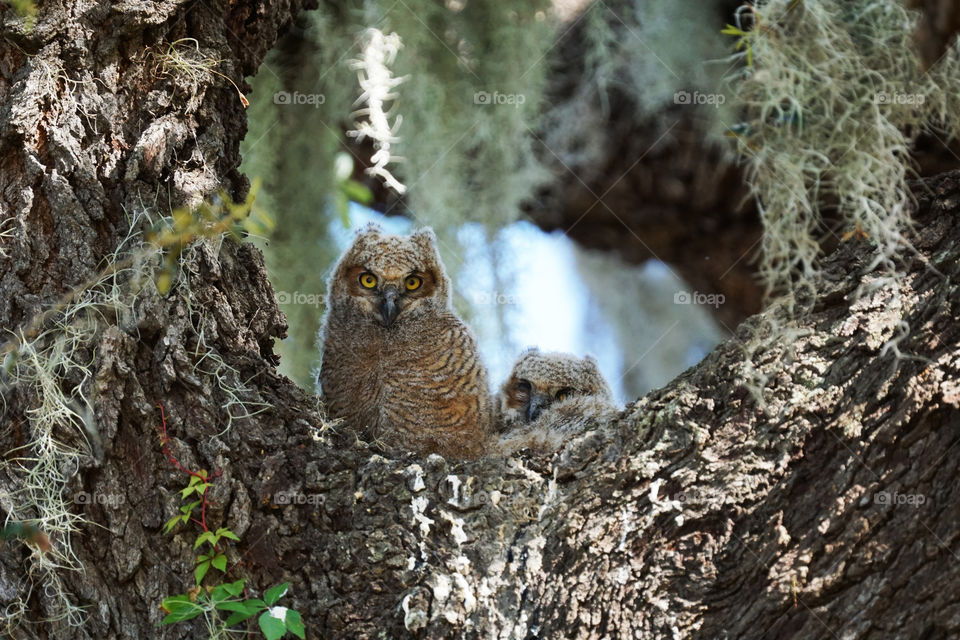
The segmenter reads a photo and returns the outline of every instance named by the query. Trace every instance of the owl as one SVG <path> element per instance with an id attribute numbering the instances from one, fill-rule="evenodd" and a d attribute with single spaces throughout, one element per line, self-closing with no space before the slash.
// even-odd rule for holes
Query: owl
<path id="1" fill-rule="evenodd" d="M 465 459 L 481 456 L 490 438 L 494 412 L 486 372 L 471 331 L 452 309 L 450 281 L 438 253 L 434 232 L 427 227 L 408 236 L 387 235 L 373 223 L 360 231 L 334 268 L 328 282 L 327 313 L 321 335 L 323 347 L 320 375 L 321 392 L 330 417 L 341 418 L 368 440 L 391 449 Z"/>
<path id="2" fill-rule="evenodd" d="M 496 448 L 506 455 L 525 448 L 540 452 L 554 451 L 573 434 L 616 418 L 619 411 L 613 402 L 611 390 L 599 370 L 596 360 L 589 356 L 583 358 L 563 353 L 544 353 L 533 347 L 521 354 L 499 394 L 498 429 L 501 433 Z"/>

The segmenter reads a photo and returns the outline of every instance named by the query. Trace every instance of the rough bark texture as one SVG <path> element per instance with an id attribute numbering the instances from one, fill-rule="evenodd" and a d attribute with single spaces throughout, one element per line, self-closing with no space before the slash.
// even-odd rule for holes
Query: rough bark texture
<path id="1" fill-rule="evenodd" d="M 38 311 L 44 301 L 60 294 L 89 275 L 127 232 L 126 214 L 147 207 L 163 212 L 223 189 L 235 195 L 246 189 L 246 179 L 238 175 L 238 142 L 246 132 L 244 109 L 235 89 L 223 77 L 205 73 L 197 82 L 182 72 L 161 73 L 162 57 L 172 43 L 192 37 L 180 47 L 192 60 L 223 60 L 212 68 L 242 86 L 244 77 L 255 73 L 282 26 L 309 1 L 215 3 L 179 1 L 149 3 L 76 1 L 44 3 L 32 29 L 9 8 L 2 8 L 4 45 L 0 51 L 0 194 L 0 217 L 14 219 L 17 233 L 6 246 L 13 259 L 3 266 L 0 282 L 0 326 L 15 327 Z"/>
<path id="2" fill-rule="evenodd" d="M 254 74 L 280 31 L 311 0 L 219 3 L 178 1 L 147 3 L 74 1 L 42 3 L 32 29 L 8 7 L 1 7 L 3 44 L 0 51 L 0 315 L 5 338 L 102 267 L 136 218 L 146 211 L 156 219 L 222 189 L 238 197 L 246 191 L 246 179 L 238 174 L 238 145 L 247 130 L 244 106 L 224 75 L 243 87 L 243 77 Z M 86 626 L 68 630 L 62 622 L 20 626 L 15 637 L 155 637 L 159 598 L 188 589 L 192 542 L 160 537 L 158 527 L 178 505 L 172 490 L 186 483 L 158 453 L 157 403 L 169 407 L 173 437 L 196 444 L 206 455 L 174 449 L 191 468 L 217 468 L 222 446 L 260 466 L 259 436 L 234 428 L 223 439 L 209 438 L 225 426 L 223 387 L 257 387 L 244 400 L 265 396 L 284 409 L 260 424 L 279 433 L 302 417 L 293 407 L 303 398 L 271 372 L 272 340 L 286 329 L 257 251 L 227 243 L 216 253 L 208 245 L 198 248 L 187 265 L 192 292 L 179 286 L 164 300 L 151 288 L 97 329 L 94 339 L 75 359 L 93 364 L 55 376 L 63 390 L 79 385 L 95 412 L 96 433 L 86 434 L 89 445 L 76 433 L 57 433 L 57 439 L 89 451 L 80 469 L 62 470 L 72 478 L 69 494 L 113 492 L 114 506 L 76 506 L 90 521 L 71 542 L 85 573 L 64 571 L 64 580 L 74 602 L 88 608 Z M 0 494 L 6 516 L 22 487 L 19 458 L 35 454 L 27 445 L 35 438 L 27 412 L 37 408 L 37 399 L 9 382 L 6 360 L 0 382 L 3 398 L 0 446 L 4 453 Z M 4 605 L 27 600 L 30 621 L 58 616 L 54 599 L 27 576 L 29 549 L 9 544 L 3 551 L 0 584 Z M 215 502 L 215 518 L 227 507 L 249 519 L 235 490 L 232 466 L 226 464 Z M 218 72 L 163 70 L 161 56 L 178 40 L 185 56 Z M 169 636 L 197 637 L 194 629 L 167 632 Z M 217 371 L 224 384 L 213 384 L 204 371 Z M 217 355 L 230 362 L 233 372 L 217 364 Z M 55 538 L 53 544 L 65 549 L 69 542 Z M 234 519 L 238 532 L 250 526 Z"/>
<path id="3" fill-rule="evenodd" d="M 439 458 L 386 460 L 341 428 L 324 428 L 314 400 L 275 374 L 270 341 L 285 329 L 257 250 L 230 242 L 201 244 L 189 254 L 182 278 L 166 298 L 147 284 L 129 309 L 100 316 L 91 346 L 76 360 L 93 363 L 79 383 L 91 403 L 96 441 L 69 475 L 69 491 L 120 499 L 74 506 L 87 520 L 70 541 L 85 572 L 60 572 L 70 598 L 88 612 L 82 627 L 41 621 L 56 614 L 54 598 L 29 576 L 31 547 L 12 541 L 0 553 L 0 605 L 26 599 L 26 618 L 11 632 L 14 638 L 204 638 L 199 623 L 157 629 L 160 599 L 192 586 L 194 529 L 162 536 L 162 523 L 175 514 L 186 477 L 169 463 L 158 445 L 159 403 L 165 407 L 173 454 L 188 468 L 217 470 L 206 519 L 242 537 L 230 550 L 230 579 L 247 576 L 252 593 L 287 579 L 293 588 L 285 603 L 302 611 L 310 637 L 529 638 L 949 638 L 960 633 L 957 558 L 960 495 L 954 450 L 960 424 L 960 226 L 960 173 L 930 180 L 919 193 L 917 254 L 906 258 L 897 293 L 883 288 L 855 302 L 853 290 L 870 281 L 868 245 L 847 242 L 832 256 L 816 309 L 788 336 L 757 353 L 751 365 L 770 377 L 762 410 L 749 392 L 741 345 L 763 318 L 748 320 L 731 340 L 668 386 L 628 406 L 619 420 L 582 434 L 556 456 L 456 463 Z M 184 37 L 194 37 L 233 73 L 249 74 L 297 4 L 248 4 L 86 4 L 44 6 L 34 32 L 18 30 L 5 13 L 5 35 L 19 44 L 0 51 L 0 212 L 15 230 L 0 260 L 0 324 L 16 328 L 91 274 L 127 232 L 124 208 L 154 207 L 158 212 L 208 194 L 219 185 L 243 191 L 235 170 L 244 117 L 235 91 L 215 75 L 185 95 L 172 79 L 155 78 L 147 49 Z M 0 503 L 8 513 L 22 481 L 13 450 L 30 444 L 34 396 L 4 382 Z M 272 405 L 254 418 L 228 420 L 230 387 L 245 401 Z M 893 349 L 885 348 L 903 321 L 912 329 Z M 75 433 L 57 437 L 87 448 Z"/>

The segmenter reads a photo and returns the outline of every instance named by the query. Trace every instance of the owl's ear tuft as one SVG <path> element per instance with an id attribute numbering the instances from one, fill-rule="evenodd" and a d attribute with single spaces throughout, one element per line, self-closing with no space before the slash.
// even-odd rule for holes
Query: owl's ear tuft
<path id="1" fill-rule="evenodd" d="M 351 246 L 351 251 L 360 251 L 367 247 L 370 242 L 376 242 L 383 234 L 383 230 L 381 226 L 374 222 L 370 222 L 365 225 L 356 231 Z"/>
<path id="2" fill-rule="evenodd" d="M 410 237 L 417 245 L 423 249 L 436 251 L 437 245 L 437 238 L 435 233 L 431 227 L 424 227 L 412 233 Z"/>
<path id="3" fill-rule="evenodd" d="M 382 235 L 383 229 L 380 225 L 374 222 L 370 222 L 356 232 L 356 238 L 366 237 L 367 236 Z"/>
<path id="4" fill-rule="evenodd" d="M 594 356 L 588 354 L 583 358 L 583 362 L 584 362 L 588 370 L 594 372 L 598 375 L 600 375 L 599 365 L 598 362 Z"/>
<path id="5" fill-rule="evenodd" d="M 530 346 L 522 351 L 515 362 L 514 369 L 519 368 L 522 364 L 527 362 L 531 359 L 536 359 L 540 354 L 540 349 L 536 346 Z"/>

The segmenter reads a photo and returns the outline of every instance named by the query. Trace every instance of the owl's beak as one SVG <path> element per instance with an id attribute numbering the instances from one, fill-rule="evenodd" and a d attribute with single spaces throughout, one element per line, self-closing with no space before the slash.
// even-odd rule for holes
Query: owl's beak
<path id="1" fill-rule="evenodd" d="M 383 291 L 380 298 L 380 302 L 378 308 L 385 326 L 390 327 L 398 314 L 399 310 L 396 300 L 399 294 L 397 289 L 392 286 L 386 286 Z"/>
<path id="2" fill-rule="evenodd" d="M 544 409 L 548 408 L 551 403 L 552 397 L 548 394 L 536 393 L 531 395 L 527 408 L 526 415 L 526 421 L 531 422 L 537 419 Z"/>

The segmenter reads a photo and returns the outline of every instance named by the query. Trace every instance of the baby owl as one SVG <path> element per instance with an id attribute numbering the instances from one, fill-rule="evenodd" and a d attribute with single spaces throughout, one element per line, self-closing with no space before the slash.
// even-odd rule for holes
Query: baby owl
<path id="1" fill-rule="evenodd" d="M 612 419 L 619 411 L 613 403 L 611 390 L 600 372 L 596 361 L 591 357 L 579 358 L 571 354 L 542 352 L 534 347 L 521 354 L 499 394 L 500 439 L 497 448 L 506 455 L 525 448 L 543 452 L 556 450 L 570 436 L 591 426 Z"/>
<path id="2" fill-rule="evenodd" d="M 360 231 L 335 267 L 329 281 L 320 380 L 324 400 L 331 418 L 342 418 L 366 438 L 392 448 L 456 458 L 475 458 L 482 454 L 492 427 L 493 405 L 484 368 L 472 333 L 452 309 L 450 281 L 437 251 L 435 234 L 427 227 L 407 236 L 387 235 L 373 223 Z"/>

